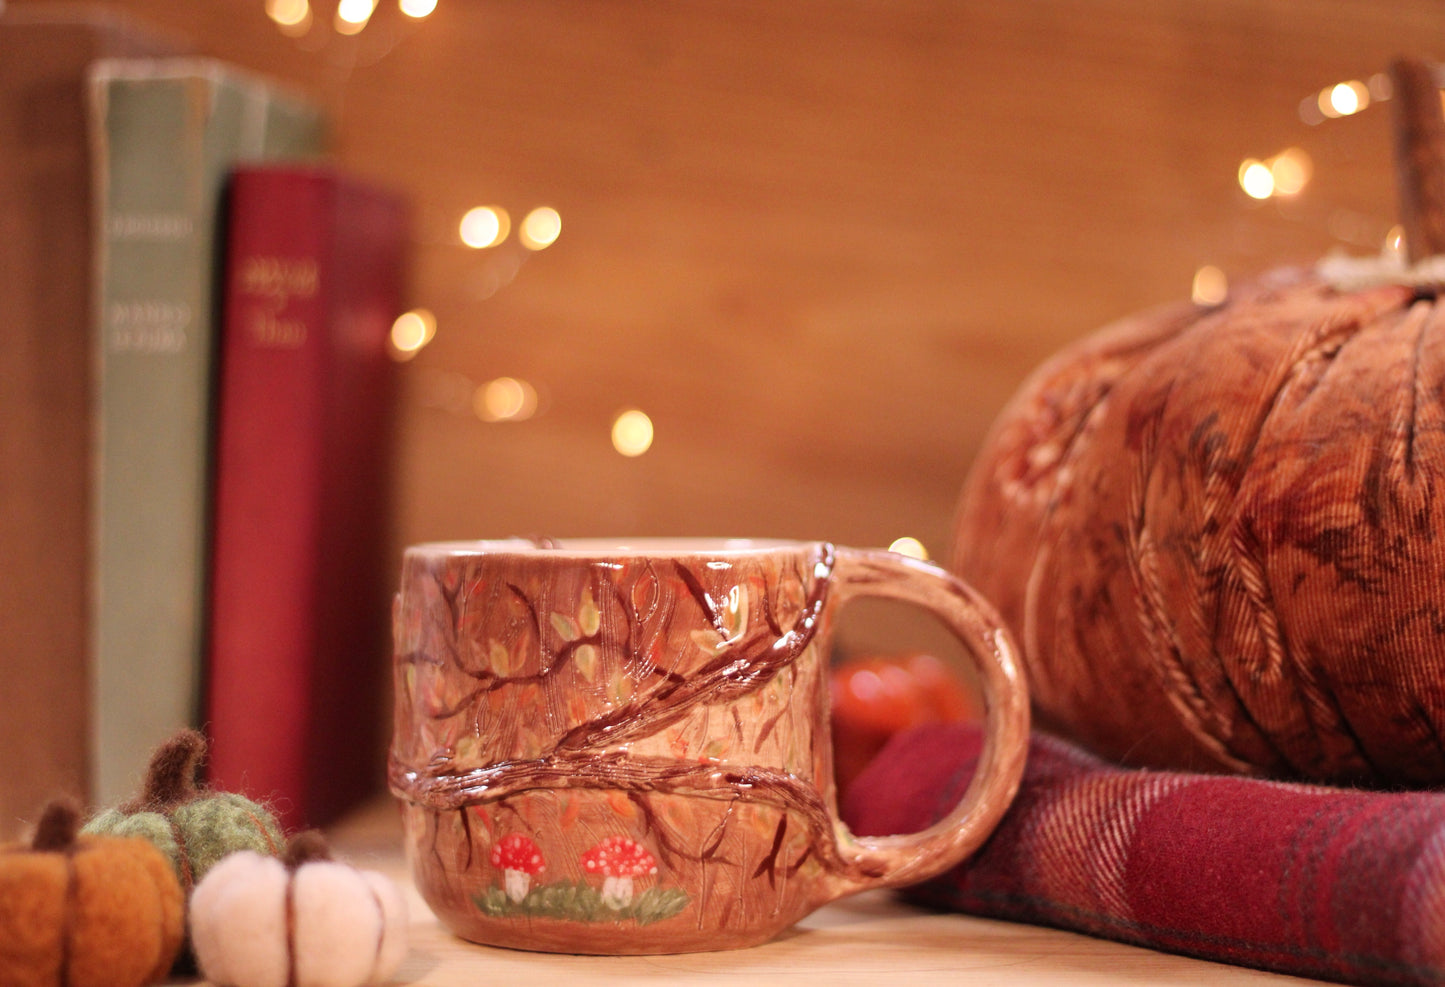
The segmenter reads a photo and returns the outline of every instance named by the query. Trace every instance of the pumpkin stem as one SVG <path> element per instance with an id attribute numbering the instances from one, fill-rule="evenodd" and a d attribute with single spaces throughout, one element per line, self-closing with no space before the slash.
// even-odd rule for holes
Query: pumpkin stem
<path id="1" fill-rule="evenodd" d="M 161 808 L 175 806 L 191 800 L 199 794 L 197 779 L 207 751 L 207 742 L 202 734 L 192 729 L 182 729 L 165 742 L 152 754 L 142 790 L 133 803 L 123 808 L 128 811 L 138 811 L 146 807 Z"/>
<path id="2" fill-rule="evenodd" d="M 325 837 L 319 831 L 309 830 L 293 836 L 288 842 L 283 862 L 289 870 L 294 870 L 307 863 L 318 861 L 330 861 L 332 857 L 329 845 Z"/>
<path id="3" fill-rule="evenodd" d="M 1445 124 L 1439 87 L 1429 66 L 1419 60 L 1400 58 L 1390 66 L 1395 137 L 1395 155 L 1400 214 L 1409 261 L 1414 264 L 1445 252 Z"/>
<path id="4" fill-rule="evenodd" d="M 71 799 L 63 798 L 50 802 L 43 812 L 31 844 L 33 850 L 41 852 L 58 852 L 66 850 L 74 844 L 80 825 L 81 812 L 78 804 Z"/>

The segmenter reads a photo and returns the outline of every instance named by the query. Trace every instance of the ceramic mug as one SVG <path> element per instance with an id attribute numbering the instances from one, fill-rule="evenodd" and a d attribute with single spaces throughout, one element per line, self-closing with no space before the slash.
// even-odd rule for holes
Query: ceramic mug
<path id="1" fill-rule="evenodd" d="M 1013 644 L 990 605 L 967 586 L 937 567 L 888 552 L 789 542 L 641 540 L 623 543 L 581 541 L 445 543 L 408 549 L 394 611 L 396 708 L 389 769 L 391 790 L 402 801 L 408 854 L 417 886 L 439 919 L 462 937 L 491 945 L 574 953 L 658 953 L 735 948 L 767 941 L 825 902 L 865 889 L 916 882 L 947 870 L 973 851 L 995 826 L 1017 790 L 1026 750 L 1028 707 Z M 919 834 L 864 838 L 852 835 L 836 815 L 828 721 L 828 631 L 839 605 L 860 594 L 908 601 L 936 614 L 965 645 L 978 671 L 987 710 L 985 750 L 971 788 L 943 820 Z"/>

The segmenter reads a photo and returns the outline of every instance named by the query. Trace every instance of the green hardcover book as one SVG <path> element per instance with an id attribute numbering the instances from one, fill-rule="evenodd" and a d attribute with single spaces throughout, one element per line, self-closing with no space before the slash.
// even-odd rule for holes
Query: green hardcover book
<path id="1" fill-rule="evenodd" d="M 136 790 L 150 751 L 178 727 L 196 725 L 200 709 L 219 242 L 218 227 L 227 174 L 238 162 L 317 154 L 323 145 L 323 119 L 319 110 L 262 79 L 209 59 L 101 60 L 90 69 L 90 88 L 97 213 L 98 451 L 94 461 L 96 504 L 94 567 L 92 789 L 98 803 L 114 803 Z"/>

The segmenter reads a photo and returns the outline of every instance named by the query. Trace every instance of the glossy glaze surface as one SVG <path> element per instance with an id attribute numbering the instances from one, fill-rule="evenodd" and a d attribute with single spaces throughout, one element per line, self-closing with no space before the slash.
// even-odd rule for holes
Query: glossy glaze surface
<path id="1" fill-rule="evenodd" d="M 1006 639 L 960 584 L 934 569 L 914 571 L 887 553 L 860 553 L 823 544 L 715 542 L 571 547 L 550 542 L 448 543 L 408 551 L 395 613 L 397 702 L 391 762 L 391 788 L 404 801 L 408 848 L 419 888 L 439 917 L 464 937 L 492 944 L 568 952 L 646 953 L 729 948 L 764 941 L 839 894 L 944 868 L 977 844 L 1011 795 L 1019 766 L 1012 757 L 995 757 L 994 780 L 944 831 L 902 844 L 855 840 L 837 820 L 827 733 L 826 642 L 831 612 L 852 592 L 892 595 L 901 586 L 948 598 L 917 603 L 956 611 L 1004 712 L 992 718 L 1015 731 L 1025 717 Z M 1021 750 L 1021 736 L 1007 732 L 995 749 Z"/>

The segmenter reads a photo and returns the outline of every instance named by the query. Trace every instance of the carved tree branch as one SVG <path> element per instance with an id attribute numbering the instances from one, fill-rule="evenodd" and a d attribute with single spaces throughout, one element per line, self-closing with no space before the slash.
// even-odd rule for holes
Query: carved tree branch
<path id="1" fill-rule="evenodd" d="M 832 547 L 824 545 L 811 563 L 811 582 L 794 623 L 784 632 L 768 592 L 758 602 L 764 621 L 737 640 L 725 640 L 728 626 L 720 607 L 692 572 L 679 564 L 676 574 L 710 627 L 725 639 L 721 651 L 687 674 L 657 667 L 645 652 L 651 643 L 633 632 L 658 618 L 666 629 L 677 607 L 648 563 L 657 593 L 644 617 L 618 584 L 609 583 L 629 630 L 621 650 L 637 671 L 658 679 L 623 703 L 573 726 L 536 757 L 458 772 L 450 754 L 437 755 L 422 771 L 410 770 L 393 760 L 389 773 L 393 791 L 438 813 L 480 803 L 500 803 L 523 791 L 576 788 L 623 791 L 640 809 L 665 852 L 694 859 L 669 838 L 646 797 L 652 793 L 764 802 L 803 819 L 813 847 L 790 866 L 794 871 L 813 853 L 832 869 L 847 873 L 858 869 L 841 858 L 834 838 L 832 818 L 816 787 L 787 772 L 762 767 L 733 765 L 718 761 L 687 762 L 658 757 L 633 757 L 620 745 L 650 735 L 681 720 L 699 705 L 734 701 L 766 685 L 805 651 L 822 623 L 835 556 Z M 437 583 L 451 611 L 443 663 L 477 682 L 475 689 L 431 718 L 445 720 L 470 708 L 481 695 L 506 686 L 544 683 L 568 664 L 583 644 L 601 645 L 602 630 L 550 650 L 536 606 L 516 585 L 506 587 L 524 606 L 542 652 L 539 671 L 513 677 L 464 667 L 458 645 L 469 597 L 460 587 L 449 594 L 438 576 Z M 786 826 L 780 823 L 773 852 L 763 865 L 774 868 Z M 397 661 L 438 664 L 436 658 L 410 653 Z M 722 842 L 723 825 L 702 856 L 711 858 Z M 759 748 L 778 721 L 777 715 L 766 724 L 754 746 Z"/>
<path id="2" fill-rule="evenodd" d="M 725 800 L 747 799 L 768 804 L 803 818 L 816 852 L 830 868 L 849 874 L 858 868 L 840 857 L 834 839 L 832 819 L 816 788 L 791 774 L 767 768 L 734 766 L 714 761 L 691 763 L 656 757 L 637 758 L 620 751 L 603 753 L 583 752 L 525 761 L 508 762 L 453 775 L 427 777 L 391 766 L 390 782 L 394 791 L 403 792 L 410 801 L 437 811 L 446 811 L 472 804 L 498 802 L 525 791 L 585 788 L 640 794 L 675 794 Z"/>

